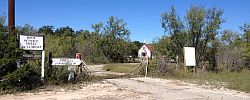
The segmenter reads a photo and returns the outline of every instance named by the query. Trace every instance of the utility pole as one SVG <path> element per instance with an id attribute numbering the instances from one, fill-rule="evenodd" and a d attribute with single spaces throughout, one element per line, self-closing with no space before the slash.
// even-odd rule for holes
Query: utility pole
<path id="1" fill-rule="evenodd" d="M 15 35 L 14 31 L 15 25 L 15 0 L 8 0 L 8 30 L 10 37 L 16 36 Z"/>

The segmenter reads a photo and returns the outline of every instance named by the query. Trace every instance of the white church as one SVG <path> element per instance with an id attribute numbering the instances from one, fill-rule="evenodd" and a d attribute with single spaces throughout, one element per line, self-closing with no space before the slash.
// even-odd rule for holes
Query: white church
<path id="1" fill-rule="evenodd" d="M 144 42 L 144 45 L 139 49 L 138 53 L 138 57 L 143 58 L 144 57 L 151 58 L 152 56 L 152 49 L 149 44 L 145 44 Z"/>

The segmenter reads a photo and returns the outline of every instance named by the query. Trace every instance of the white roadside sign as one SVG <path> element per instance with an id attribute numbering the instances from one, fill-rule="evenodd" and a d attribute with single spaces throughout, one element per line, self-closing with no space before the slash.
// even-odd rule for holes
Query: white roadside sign
<path id="1" fill-rule="evenodd" d="M 67 58 L 52 58 L 52 65 L 79 65 L 83 62 L 79 59 Z"/>
<path id="2" fill-rule="evenodd" d="M 20 40 L 20 44 L 19 45 L 21 49 L 26 50 L 43 50 L 44 49 L 43 45 L 44 47 L 43 43 L 44 41 L 43 36 L 32 36 L 24 35 L 20 35 L 20 39 L 18 40 Z"/>
<path id="3" fill-rule="evenodd" d="M 37 50 L 42 51 L 42 57 L 41 72 L 41 78 L 43 81 L 44 77 L 44 73 L 45 57 L 44 42 L 44 36 L 40 36 L 26 35 L 19 35 L 19 45 L 20 49 L 27 50 Z M 30 57 L 33 58 L 35 57 Z"/>
<path id="4" fill-rule="evenodd" d="M 184 61 L 186 66 L 196 66 L 195 50 L 195 48 L 193 47 L 184 47 Z"/>

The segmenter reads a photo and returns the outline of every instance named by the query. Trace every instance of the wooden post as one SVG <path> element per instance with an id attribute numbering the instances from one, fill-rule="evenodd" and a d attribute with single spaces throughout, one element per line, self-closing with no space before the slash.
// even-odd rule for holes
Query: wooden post
<path id="1" fill-rule="evenodd" d="M 51 77 L 52 67 L 52 61 L 53 63 L 52 58 L 53 57 L 52 52 L 49 52 L 49 62 L 48 69 L 47 73 L 48 77 Z"/>
<path id="2" fill-rule="evenodd" d="M 185 58 L 184 59 L 184 65 L 183 63 L 184 68 L 184 72 L 187 73 L 187 68 Z"/>
<path id="3" fill-rule="evenodd" d="M 178 54 L 176 57 L 176 70 L 177 72 L 179 68 L 178 61 Z"/>
<path id="4" fill-rule="evenodd" d="M 193 75 L 197 74 L 196 73 L 196 66 L 194 66 L 193 71 Z"/>
<path id="5" fill-rule="evenodd" d="M 148 71 L 148 63 L 146 61 L 146 66 L 145 70 L 146 72 L 145 73 L 145 77 L 147 77 Z"/>
<path id="6" fill-rule="evenodd" d="M 185 56 L 185 52 L 183 47 L 183 51 L 184 57 L 183 56 L 184 60 L 183 58 L 184 62 L 183 66 L 184 68 L 184 73 L 188 72 L 187 71 L 186 67 L 185 63 L 186 65 Z"/>
<path id="7" fill-rule="evenodd" d="M 8 0 L 8 30 L 10 37 L 16 36 L 15 35 L 14 30 L 15 26 L 14 28 L 15 24 L 15 0 Z"/>
<path id="8" fill-rule="evenodd" d="M 148 65 L 148 56 L 145 61 L 145 68 L 146 66 L 145 71 L 145 77 L 147 77 L 147 71 L 148 67 L 147 69 Z"/>

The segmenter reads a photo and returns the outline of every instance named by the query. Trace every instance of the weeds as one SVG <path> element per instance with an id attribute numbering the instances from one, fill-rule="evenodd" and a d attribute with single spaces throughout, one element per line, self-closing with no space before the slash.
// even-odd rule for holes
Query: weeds
<path id="1" fill-rule="evenodd" d="M 246 92 L 250 92 L 250 75 L 249 77 L 250 71 L 246 70 L 242 70 L 244 71 L 236 72 L 220 72 L 216 74 L 217 73 L 210 72 L 202 73 L 199 75 L 193 76 L 191 79 L 203 82 L 203 83 L 208 82 L 211 84 L 220 85 L 225 86 L 226 88 L 238 90 Z"/>
<path id="2" fill-rule="evenodd" d="M 129 73 L 139 64 L 107 64 L 109 65 L 105 65 L 103 68 L 104 70 L 109 71 L 117 72 L 122 73 Z M 137 73 L 140 71 L 138 70 L 137 70 L 133 73 Z"/>
<path id="3" fill-rule="evenodd" d="M 246 92 L 250 92 L 250 75 L 249 77 L 250 71 L 248 70 L 244 70 L 237 72 L 217 72 L 219 73 L 211 72 L 202 72 L 200 71 L 196 74 L 194 74 L 190 71 L 185 72 L 183 68 L 182 70 L 181 68 L 177 70 L 176 71 L 175 66 L 168 66 L 167 71 L 164 71 L 164 74 L 160 73 L 159 68 L 157 68 L 155 63 L 151 62 L 151 63 L 149 66 L 149 73 L 148 75 L 152 77 L 169 78 L 184 80 L 190 82 L 199 84 L 210 85 L 213 87 L 218 88 L 225 87 L 225 88 L 237 90 Z M 116 72 L 129 73 L 134 67 L 135 69 L 136 65 L 122 64 L 109 64 L 104 67 L 105 70 L 110 69 L 108 70 Z"/>

